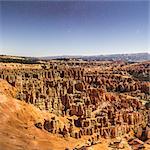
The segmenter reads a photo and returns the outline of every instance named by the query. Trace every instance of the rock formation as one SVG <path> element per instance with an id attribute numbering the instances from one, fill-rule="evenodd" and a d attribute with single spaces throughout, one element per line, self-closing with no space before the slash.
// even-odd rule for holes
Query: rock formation
<path id="1" fill-rule="evenodd" d="M 144 105 L 142 100 L 148 101 L 149 97 L 149 87 L 150 83 L 143 77 L 142 80 L 135 75 L 137 71 L 141 72 L 141 67 L 143 76 L 148 72 L 148 67 L 150 63 L 147 62 L 142 64 L 142 68 L 140 63 L 135 65 L 139 69 L 137 70 L 130 64 L 114 62 L 88 62 L 84 61 L 80 62 L 72 61 L 64 62 L 66 61 L 49 61 L 44 64 L 40 64 L 38 68 L 29 68 L 25 67 L 19 68 L 13 68 L 1 67 L 0 72 L 0 78 L 4 79 L 14 87 L 17 88 L 16 98 L 32 104 L 41 109 L 61 117 L 67 117 L 69 121 L 66 125 L 59 127 L 59 121 L 54 116 L 42 122 L 38 122 L 34 125 L 39 128 L 55 134 L 59 134 L 65 137 L 69 136 L 77 139 L 87 135 L 100 137 L 103 138 L 113 138 L 122 136 L 132 131 L 134 131 L 137 138 L 141 138 L 144 131 L 146 140 L 150 138 L 150 134 L 148 126 L 150 123 L 150 115 L 148 104 Z"/>

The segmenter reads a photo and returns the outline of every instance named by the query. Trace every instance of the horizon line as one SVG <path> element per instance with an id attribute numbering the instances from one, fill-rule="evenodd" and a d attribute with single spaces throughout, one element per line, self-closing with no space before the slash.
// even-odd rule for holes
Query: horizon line
<path id="1" fill-rule="evenodd" d="M 21 57 L 25 57 L 38 58 L 42 58 L 46 57 L 44 58 L 49 57 L 87 57 L 98 56 L 102 56 L 117 55 L 127 55 L 142 54 L 150 54 L 148 50 L 147 52 L 139 52 L 135 53 L 137 52 L 129 53 L 117 53 L 103 54 L 99 54 L 95 55 L 93 54 L 89 55 L 83 54 L 80 55 L 76 54 L 68 54 L 62 55 L 64 54 L 60 55 L 62 54 L 58 55 L 53 55 L 39 56 L 32 56 L 18 55 L 4 54 L 0 54 L 0 56 L 8 56 Z"/>

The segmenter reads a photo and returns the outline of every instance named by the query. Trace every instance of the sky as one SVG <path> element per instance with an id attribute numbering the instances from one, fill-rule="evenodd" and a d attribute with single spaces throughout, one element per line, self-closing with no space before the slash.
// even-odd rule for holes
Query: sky
<path id="1" fill-rule="evenodd" d="M 0 0 L 0 54 L 28 56 L 45 56 L 68 55 L 95 55 L 106 54 L 127 53 L 148 52 L 150 39 L 149 34 L 150 34 L 149 27 L 149 15 L 150 1 L 122 0 L 118 1 L 114 0 L 84 1 L 35 1 L 15 1 L 11 0 L 7 1 Z"/>

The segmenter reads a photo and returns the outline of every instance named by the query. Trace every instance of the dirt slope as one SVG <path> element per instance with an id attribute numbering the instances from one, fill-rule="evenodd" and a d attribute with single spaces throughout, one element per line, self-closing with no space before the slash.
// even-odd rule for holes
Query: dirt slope
<path id="1" fill-rule="evenodd" d="M 48 112 L 43 112 L 38 109 L 32 105 L 16 99 L 11 97 L 15 95 L 16 89 L 14 88 L 5 81 L 4 80 L 0 80 L 0 131 L 0 150 L 63 150 L 67 147 L 69 148 L 73 148 L 78 145 L 81 145 L 86 142 L 89 137 L 85 137 L 79 140 L 72 138 L 63 138 L 59 136 L 61 135 L 55 135 L 48 132 L 37 128 L 33 125 L 38 121 L 44 121 L 44 118 L 50 117 L 52 114 L 46 113 Z M 104 144 L 100 144 L 95 147 L 95 148 L 93 147 L 89 148 L 94 150 L 101 149 L 107 149 L 107 146 L 103 145 Z M 61 123 L 65 123 L 65 118 L 61 118 L 59 119 L 64 121 Z"/>

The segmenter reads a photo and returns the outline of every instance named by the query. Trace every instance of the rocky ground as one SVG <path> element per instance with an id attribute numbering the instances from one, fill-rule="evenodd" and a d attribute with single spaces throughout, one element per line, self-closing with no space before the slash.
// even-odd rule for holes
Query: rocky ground
<path id="1" fill-rule="evenodd" d="M 52 117 L 52 116 L 57 118 L 62 121 L 61 122 L 62 126 L 67 122 L 66 118 L 57 117 L 56 115 L 45 112 L 47 111 L 42 111 L 35 107 L 34 105 L 25 103 L 25 102 L 13 98 L 16 93 L 16 89 L 10 85 L 5 81 L 1 79 L 0 82 L 0 119 L 1 117 L 0 126 L 0 149 L 3 150 L 25 150 L 23 149 L 30 150 L 64 150 L 67 148 L 72 149 L 76 147 L 82 147 L 82 145 L 86 145 L 90 136 L 86 136 L 79 140 L 69 137 L 63 138 L 62 136 L 50 133 L 43 129 L 38 128 L 34 125 L 38 122 L 42 122 L 41 123 L 45 120 Z M 93 146 L 90 148 L 98 149 L 98 148 L 107 149 L 107 147 L 105 143 L 102 142 L 105 140 L 101 140 L 102 143 L 97 144 L 100 145 L 96 148 L 98 146 Z"/>
<path id="2" fill-rule="evenodd" d="M 150 149 L 150 122 L 149 83 L 149 68 L 150 62 L 135 63 L 131 64 L 124 62 L 116 62 L 108 61 L 98 62 L 76 61 L 47 61 L 37 65 L 30 64 L 0 63 L 0 115 L 1 119 L 0 126 L 0 149 L 4 150 L 7 149 L 17 149 L 62 150 L 84 150 L 89 149 L 97 150 L 104 149 L 108 150 L 121 149 Z"/>

